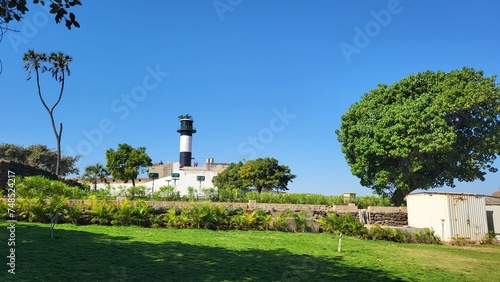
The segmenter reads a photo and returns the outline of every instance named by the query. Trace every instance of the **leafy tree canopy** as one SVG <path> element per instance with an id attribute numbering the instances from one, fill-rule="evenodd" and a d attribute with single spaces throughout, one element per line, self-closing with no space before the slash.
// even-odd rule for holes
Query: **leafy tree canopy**
<path id="1" fill-rule="evenodd" d="M 55 173 L 58 154 L 56 150 L 50 149 L 45 145 L 33 145 L 26 147 L 12 144 L 2 143 L 0 146 L 0 159 L 6 159 L 12 161 L 21 163 L 45 170 L 50 172 Z M 60 175 L 77 174 L 80 170 L 75 166 L 81 156 L 77 155 L 78 156 L 62 156 L 60 162 Z"/>
<path id="2" fill-rule="evenodd" d="M 125 182 L 132 181 L 133 186 L 135 186 L 135 180 L 140 173 L 146 171 L 146 168 L 152 164 L 151 158 L 147 155 L 145 147 L 134 148 L 125 143 L 123 144 L 119 144 L 117 150 L 109 149 L 106 152 L 107 165 L 106 169 L 115 179 L 119 179 Z"/>
<path id="3" fill-rule="evenodd" d="M 361 185 L 371 188 L 378 194 L 392 196 L 392 202 L 398 205 L 402 203 L 405 195 L 417 189 L 428 189 L 445 186 L 455 187 L 455 180 L 464 181 L 485 180 L 485 173 L 498 171 L 492 165 L 500 151 L 500 91 L 495 82 L 496 76 L 484 77 L 483 72 L 469 68 L 448 72 L 440 71 L 436 72 L 428 71 L 411 75 L 392 85 L 381 84 L 362 97 L 360 101 L 352 105 L 342 117 L 340 130 L 336 130 L 344 154 L 353 174 L 360 178 Z"/>
<path id="4" fill-rule="evenodd" d="M 225 190 L 241 189 L 243 186 L 243 181 L 239 174 L 239 169 L 244 165 L 241 161 L 237 163 L 231 163 L 225 170 L 213 177 L 212 182 L 215 187 L 218 187 L 218 189 Z"/>
<path id="5" fill-rule="evenodd" d="M 275 189 L 278 191 L 284 191 L 288 190 L 287 185 L 297 176 L 293 174 L 292 175 L 289 167 L 284 165 L 279 165 L 278 160 L 271 158 L 258 158 L 260 159 L 251 160 L 244 163 L 240 162 L 236 164 L 232 163 L 226 170 L 214 177 L 213 182 L 219 189 L 229 189 L 253 187 L 257 189 L 259 193 L 263 190 L 268 190 Z"/>
<path id="6" fill-rule="evenodd" d="M 73 26 L 79 28 L 80 24 L 76 20 L 76 16 L 70 11 L 69 15 L 67 10 L 77 5 L 82 5 L 81 0 L 51 0 L 45 1 L 37 0 L 32 0 L 33 4 L 39 4 L 45 7 L 46 1 L 50 8 L 49 13 L 54 15 L 56 23 L 60 23 L 63 19 L 66 26 L 69 30 Z M 29 11 L 28 4 L 26 0 L 2 0 L 0 3 L 0 23 L 4 22 L 8 23 L 12 21 L 21 21 L 24 15 Z"/>

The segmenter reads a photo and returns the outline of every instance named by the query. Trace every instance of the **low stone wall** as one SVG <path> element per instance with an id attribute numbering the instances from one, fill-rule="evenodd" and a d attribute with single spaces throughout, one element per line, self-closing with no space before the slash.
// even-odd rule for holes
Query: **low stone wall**
<path id="1" fill-rule="evenodd" d="M 377 206 L 371 207 L 371 206 L 367 208 L 368 222 L 365 221 L 365 223 L 373 225 L 376 224 L 386 226 L 407 226 L 408 224 L 407 207 L 375 207 Z"/>
<path id="2" fill-rule="evenodd" d="M 350 213 L 365 224 L 372 225 L 376 224 L 386 226 L 407 226 L 408 222 L 407 215 L 407 209 L 404 207 L 369 207 L 365 210 L 358 209 L 356 206 L 336 206 L 316 205 L 294 204 L 278 204 L 256 203 L 252 202 L 248 203 L 211 202 L 211 204 L 229 207 L 236 209 L 240 208 L 248 211 L 252 211 L 258 209 L 274 214 L 288 210 L 295 212 L 305 211 L 314 218 L 325 215 L 329 212 L 333 212 L 339 215 L 347 213 Z M 147 204 L 155 209 L 167 209 L 174 207 L 181 209 L 188 207 L 193 204 L 190 202 L 163 201 L 146 201 Z M 67 204 L 72 205 L 79 205 L 90 206 L 91 200 L 68 200 Z M 112 203 L 118 203 L 122 200 L 109 201 Z"/>

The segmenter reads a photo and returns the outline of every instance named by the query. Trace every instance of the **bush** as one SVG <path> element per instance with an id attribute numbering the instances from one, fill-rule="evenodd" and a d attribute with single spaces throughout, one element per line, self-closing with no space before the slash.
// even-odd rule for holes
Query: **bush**
<path id="1" fill-rule="evenodd" d="M 320 216 L 318 220 L 320 226 L 325 232 L 342 234 L 349 236 L 356 236 L 363 237 L 367 232 L 366 226 L 364 228 L 364 223 L 360 222 L 350 213 L 346 213 L 339 216 L 334 213 L 327 213 L 326 217 Z"/>
<path id="2" fill-rule="evenodd" d="M 296 231 L 303 232 L 305 232 L 305 230 L 308 226 L 309 228 L 309 218 L 310 218 L 305 211 L 300 211 L 300 213 L 296 214 L 294 214 L 295 225 L 296 227 Z"/>
<path id="3" fill-rule="evenodd" d="M 161 186 L 158 190 L 158 191 L 154 193 L 154 199 L 156 200 L 169 201 L 175 201 L 180 199 L 180 192 L 174 190 L 176 189 L 172 186 Z"/>
<path id="4" fill-rule="evenodd" d="M 272 229 L 278 231 L 287 231 L 285 232 L 291 231 L 290 229 L 290 225 L 288 221 L 288 219 L 293 219 L 293 212 L 288 209 L 280 213 L 275 217 L 273 218 L 272 225 Z"/>
<path id="5" fill-rule="evenodd" d="M 69 186 L 63 182 L 55 180 L 51 180 L 45 177 L 41 176 L 32 176 L 28 177 L 23 177 L 25 178 L 17 177 L 16 180 L 16 193 L 19 198 L 30 198 L 45 197 L 49 197 L 53 195 L 59 195 L 75 199 L 81 199 L 87 192 L 79 189 L 78 187 L 73 187 Z"/>
<path id="6" fill-rule="evenodd" d="M 387 227 L 383 228 L 378 225 L 373 225 L 369 230 L 366 236 L 367 239 L 378 240 L 386 240 L 395 242 L 406 243 L 419 243 L 438 244 L 442 243 L 440 239 L 431 229 L 425 228 L 423 233 L 419 231 L 414 231 L 410 233 L 401 231 L 402 230 Z"/>
<path id="7" fill-rule="evenodd" d="M 64 220 L 65 222 L 69 222 L 73 224 L 78 225 L 82 223 L 82 219 L 83 211 L 82 207 L 78 205 L 74 205 L 76 206 L 71 206 L 66 208 L 65 211 L 64 216 Z"/>
<path id="8" fill-rule="evenodd" d="M 18 208 L 18 216 L 20 220 L 26 220 L 29 222 L 39 222 L 46 223 L 48 222 L 48 218 L 45 212 L 44 208 L 45 204 L 42 198 L 23 198 L 17 200 Z"/>
<path id="9" fill-rule="evenodd" d="M 117 207 L 110 203 L 106 200 L 96 201 L 95 197 L 91 197 L 92 202 L 90 208 L 90 215 L 91 219 L 90 222 L 93 223 L 103 225 L 110 225 L 113 220 L 117 220 L 114 217 L 115 213 L 116 215 Z"/>
<path id="10" fill-rule="evenodd" d="M 164 226 L 164 224 L 161 216 L 160 215 L 156 215 L 152 214 L 150 217 L 151 227 L 154 228 L 159 228 Z"/>
<path id="11" fill-rule="evenodd" d="M 91 199 L 93 196 L 93 198 L 101 200 L 109 199 L 113 197 L 112 193 L 111 192 L 111 185 L 108 184 L 105 188 L 101 189 L 97 189 L 95 192 L 94 190 L 89 192 L 87 196 L 84 198 Z"/>
<path id="12" fill-rule="evenodd" d="M 220 229 L 226 225 L 227 225 L 229 221 L 228 216 L 228 211 L 224 207 L 211 204 L 205 202 L 198 204 L 194 204 L 189 208 L 188 215 L 189 221 L 195 228 L 216 229 Z"/>
<path id="13" fill-rule="evenodd" d="M 354 202 L 358 208 L 362 209 L 366 209 L 370 206 L 393 206 L 389 197 L 385 197 L 381 196 L 378 197 L 373 195 L 371 196 L 365 196 L 357 197 Z"/>

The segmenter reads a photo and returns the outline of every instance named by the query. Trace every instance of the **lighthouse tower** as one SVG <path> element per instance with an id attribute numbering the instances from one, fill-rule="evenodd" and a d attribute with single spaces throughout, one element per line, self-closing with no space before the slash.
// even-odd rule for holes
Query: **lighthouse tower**
<path id="1" fill-rule="evenodd" d="M 180 167 L 186 167 L 184 166 L 191 167 L 192 151 L 192 134 L 197 132 L 196 131 L 193 126 L 193 118 L 189 115 L 185 115 L 179 117 L 181 125 L 179 129 L 176 131 L 180 133 Z"/>

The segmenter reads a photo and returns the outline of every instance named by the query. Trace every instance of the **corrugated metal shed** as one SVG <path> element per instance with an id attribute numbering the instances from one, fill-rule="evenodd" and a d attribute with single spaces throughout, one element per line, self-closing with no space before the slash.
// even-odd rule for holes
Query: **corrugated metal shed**
<path id="1" fill-rule="evenodd" d="M 486 213 L 485 199 L 482 195 L 458 193 L 439 193 L 424 192 L 407 195 L 408 223 L 410 227 L 423 228 L 430 228 L 445 241 L 450 241 L 460 239 L 465 239 L 473 241 L 482 240 L 488 231 L 488 227 Z"/>

